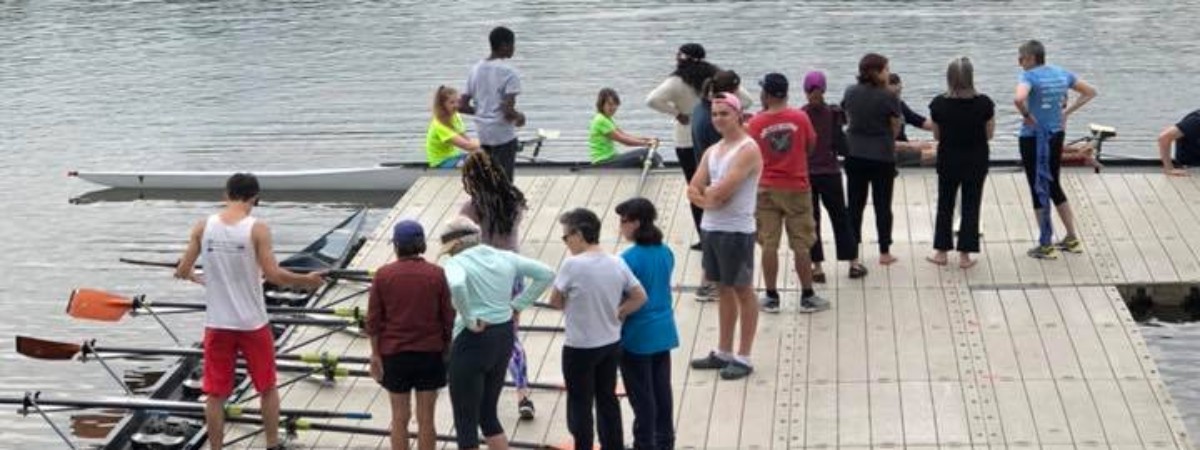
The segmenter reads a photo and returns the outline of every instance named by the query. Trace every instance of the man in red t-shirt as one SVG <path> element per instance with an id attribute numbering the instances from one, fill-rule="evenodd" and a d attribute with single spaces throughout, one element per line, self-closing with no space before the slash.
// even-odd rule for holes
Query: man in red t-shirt
<path id="1" fill-rule="evenodd" d="M 809 152 L 815 147 L 817 136 L 807 114 L 800 110 L 788 107 L 788 80 L 783 74 L 769 73 L 759 83 L 762 88 L 761 99 L 766 109 L 752 117 L 747 126 L 749 134 L 757 142 L 763 158 L 763 171 L 760 179 L 756 211 L 757 238 L 763 250 L 762 264 L 766 294 L 761 301 L 761 307 L 765 312 L 777 313 L 780 308 L 780 298 L 777 288 L 779 265 L 778 251 L 782 238 L 782 231 L 786 229 L 796 268 L 803 289 L 799 308 L 800 312 L 815 312 L 829 308 L 829 302 L 815 294 L 813 287 L 813 274 L 809 252 L 815 241 L 815 227 L 807 165 Z"/>

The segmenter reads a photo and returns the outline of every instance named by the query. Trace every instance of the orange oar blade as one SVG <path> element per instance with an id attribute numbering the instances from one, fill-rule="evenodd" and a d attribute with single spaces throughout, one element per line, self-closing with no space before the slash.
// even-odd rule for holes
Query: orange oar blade
<path id="1" fill-rule="evenodd" d="M 67 312 L 71 317 L 94 320 L 117 322 L 133 308 L 133 300 L 98 290 L 82 288 L 73 291 L 68 301 Z"/>
<path id="2" fill-rule="evenodd" d="M 28 357 L 39 359 L 60 360 L 70 360 L 81 351 L 81 346 L 77 344 L 51 341 L 17 335 L 16 338 L 16 348 L 19 353 Z"/>

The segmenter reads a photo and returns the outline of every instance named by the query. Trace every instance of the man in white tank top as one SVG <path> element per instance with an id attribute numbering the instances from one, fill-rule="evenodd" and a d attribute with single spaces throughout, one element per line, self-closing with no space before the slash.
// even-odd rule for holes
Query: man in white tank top
<path id="1" fill-rule="evenodd" d="M 758 305 L 753 288 L 753 263 L 756 227 L 755 218 L 757 186 L 762 170 L 762 157 L 756 143 L 748 135 L 742 125 L 740 100 L 734 94 L 722 94 L 712 99 L 712 122 L 723 138 L 704 153 L 686 194 L 692 203 L 704 209 L 701 225 L 703 254 L 702 263 L 706 279 L 717 284 L 719 300 L 719 341 L 717 349 L 704 358 L 691 361 L 693 369 L 719 369 L 722 379 L 733 380 L 748 376 L 753 370 L 749 358 L 757 329 Z M 733 330 L 740 323 L 739 351 L 733 354 Z"/>
<path id="2" fill-rule="evenodd" d="M 269 448 L 278 448 L 280 444 L 278 433 L 280 399 L 276 387 L 274 341 L 265 306 L 262 284 L 264 279 L 278 285 L 290 285 L 314 289 L 323 285 L 322 274 L 317 272 L 300 275 L 279 267 L 272 250 L 270 231 L 265 223 L 257 220 L 250 214 L 258 198 L 259 188 L 257 180 L 252 174 L 238 173 L 226 180 L 225 207 L 218 213 L 196 223 L 191 232 L 188 246 L 177 267 L 175 277 L 205 285 L 206 321 L 203 349 L 204 355 L 203 390 L 207 396 L 205 412 L 210 449 L 220 450 L 224 441 L 224 405 L 234 386 L 234 372 L 238 351 L 244 355 L 253 384 L 260 394 L 264 433 Z M 204 259 L 204 274 L 195 274 L 195 264 L 202 255 Z"/>

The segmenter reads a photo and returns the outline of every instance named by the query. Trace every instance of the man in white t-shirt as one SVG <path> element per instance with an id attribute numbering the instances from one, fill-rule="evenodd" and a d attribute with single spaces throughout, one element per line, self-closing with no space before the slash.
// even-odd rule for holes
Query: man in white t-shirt
<path id="1" fill-rule="evenodd" d="M 550 301 L 552 307 L 564 309 L 566 335 L 562 356 L 562 369 L 567 391 L 567 421 L 577 449 L 593 449 L 593 402 L 596 410 L 596 426 L 601 447 L 605 449 L 624 449 L 620 404 L 615 391 L 620 355 L 621 324 L 624 318 L 636 311 L 646 302 L 646 294 L 640 283 L 621 257 L 605 252 L 599 245 L 600 221 L 592 211 L 580 208 L 568 212 L 560 218 L 564 241 L 572 255 L 564 260 L 554 283 Z"/>
<path id="2" fill-rule="evenodd" d="M 323 284 L 322 273 L 297 274 L 280 267 L 273 253 L 270 231 L 266 224 L 250 215 L 260 192 L 257 180 L 252 174 L 238 173 L 226 180 L 225 209 L 196 223 L 191 232 L 188 246 L 177 267 L 174 277 L 203 284 L 205 288 L 206 314 L 203 348 L 203 391 L 207 395 L 205 413 L 210 448 L 220 450 L 224 441 L 225 400 L 232 394 L 237 354 L 241 353 L 254 386 L 261 396 L 262 423 L 268 449 L 281 448 L 278 433 L 280 398 L 277 390 L 274 339 L 265 306 L 262 283 L 264 278 L 272 283 L 315 289 Z M 204 257 L 204 275 L 196 275 L 194 268 L 199 257 Z"/>
<path id="3" fill-rule="evenodd" d="M 515 129 L 525 126 L 525 115 L 516 109 L 516 97 L 522 91 L 519 73 L 507 61 L 515 53 L 515 35 L 510 29 L 501 26 L 493 29 L 489 35 L 491 50 L 489 57 L 475 64 L 469 74 L 465 91 L 461 98 L 459 113 L 473 115 L 481 147 L 486 152 L 502 167 L 511 181 L 513 176 L 516 152 L 520 149 Z"/>

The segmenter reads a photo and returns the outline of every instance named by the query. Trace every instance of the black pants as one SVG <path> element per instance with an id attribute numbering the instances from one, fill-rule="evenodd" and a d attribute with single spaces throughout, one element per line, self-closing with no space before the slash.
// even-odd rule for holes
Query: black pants
<path id="1" fill-rule="evenodd" d="M 512 321 L 501 324 L 490 325 L 479 333 L 464 329 L 453 341 L 449 367 L 450 391 L 458 448 L 467 449 L 480 447 L 479 430 L 487 437 L 503 434 L 504 430 L 497 414 L 497 405 L 504 383 L 507 367 L 515 340 Z"/>
<path id="2" fill-rule="evenodd" d="M 1058 132 L 1051 135 L 1050 144 L 1050 159 L 1049 163 L 1052 179 L 1050 186 L 1050 197 L 1055 206 L 1060 205 L 1068 200 L 1060 182 L 1060 172 L 1062 155 L 1065 136 L 1065 132 Z M 1036 192 L 1036 150 L 1037 142 L 1036 137 L 1019 137 L 1019 147 L 1024 171 L 1029 185 L 1034 209 L 1041 209 L 1040 200 Z"/>
<path id="3" fill-rule="evenodd" d="M 893 220 L 891 208 L 894 181 L 898 173 L 894 163 L 876 161 L 853 158 L 846 158 L 847 189 L 849 213 L 852 229 L 857 243 L 862 243 L 862 226 L 868 193 L 870 189 L 875 214 L 880 253 L 888 253 L 890 249 Z"/>
<path id="4" fill-rule="evenodd" d="M 698 167 L 698 159 L 693 148 L 689 147 L 688 148 L 676 147 L 675 152 L 688 184 L 691 181 Z M 690 205 L 691 211 L 696 231 L 698 235 L 700 231 L 700 224 L 704 210 L 691 203 Z"/>
<path id="5" fill-rule="evenodd" d="M 513 179 L 515 167 L 515 158 L 520 146 L 518 139 L 514 139 L 511 141 L 497 145 L 481 145 L 481 147 L 486 153 L 490 155 L 494 163 L 499 165 L 508 177 L 510 181 Z"/>
<path id="6" fill-rule="evenodd" d="M 980 249 L 979 232 L 982 196 L 986 175 L 962 176 L 955 174 L 938 176 L 938 191 L 937 212 L 935 222 L 934 249 L 948 251 L 955 248 L 960 252 L 978 253 Z M 962 209 L 958 234 L 957 248 L 953 245 L 952 224 L 957 194 L 960 188 L 962 193 Z"/>
<path id="7" fill-rule="evenodd" d="M 576 450 L 592 450 L 594 441 L 593 424 L 593 405 L 595 409 L 595 425 L 602 450 L 623 450 L 623 434 L 620 404 L 615 391 L 621 351 L 619 342 L 602 347 L 586 349 L 563 346 L 562 369 L 567 391 L 567 416 L 568 428 L 573 437 Z"/>
<path id="8" fill-rule="evenodd" d="M 634 450 L 669 450 L 674 448 L 673 397 L 671 385 L 671 366 L 670 351 L 665 351 L 647 355 L 634 354 L 626 351 L 622 354 L 620 368 L 628 398 L 635 415 L 633 423 Z"/>
<path id="9" fill-rule="evenodd" d="M 851 226 L 847 209 L 841 173 L 810 175 L 816 238 L 815 243 L 811 250 L 810 255 L 813 262 L 819 263 L 825 261 L 821 233 L 821 206 L 822 202 L 828 212 L 833 229 L 835 238 L 837 260 L 848 261 L 856 259 L 858 255 L 857 240 Z"/>
<path id="10" fill-rule="evenodd" d="M 603 162 L 593 164 L 596 166 L 620 168 L 639 168 L 643 167 L 644 162 L 649 154 L 649 148 L 637 148 L 639 149 L 628 150 L 619 152 L 614 158 Z M 652 160 L 652 166 L 657 167 L 662 165 L 662 157 L 657 153 L 655 153 Z"/>

